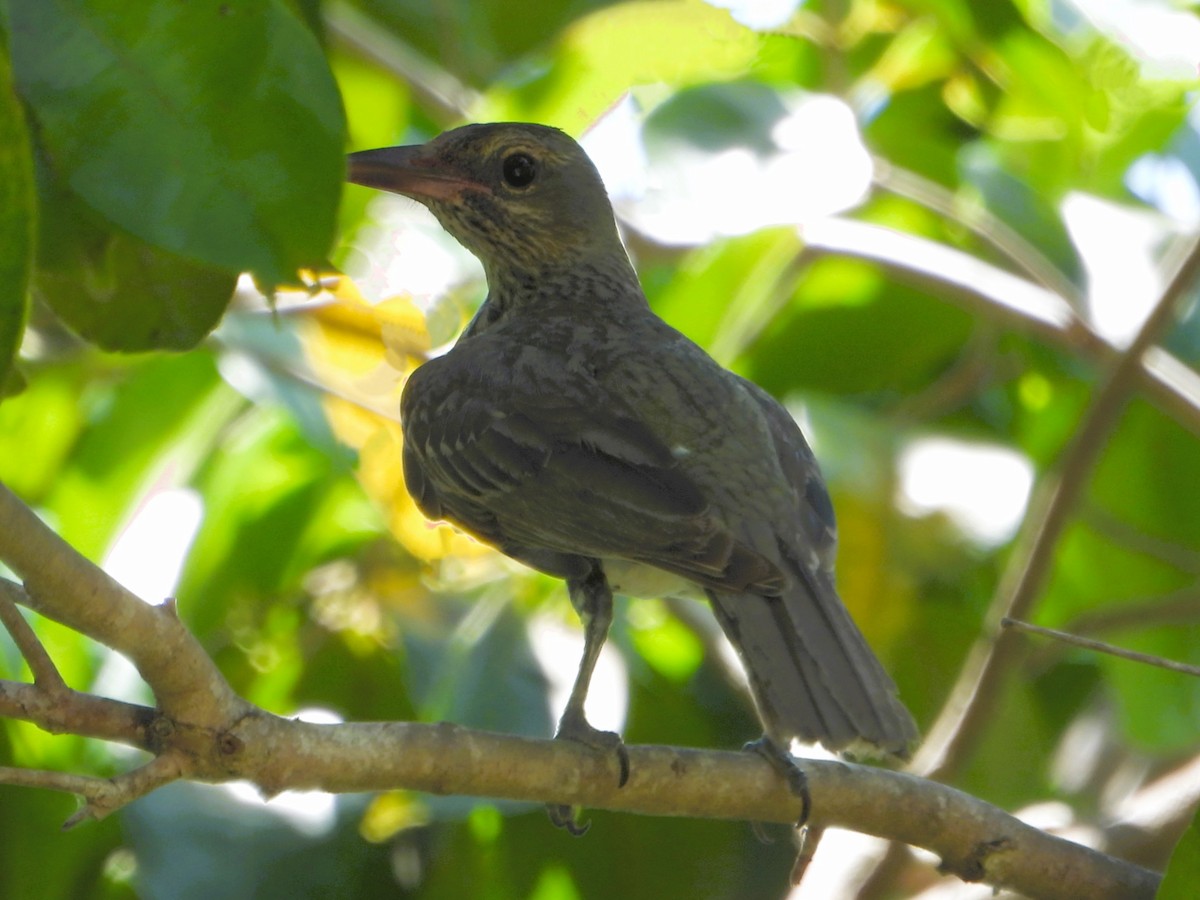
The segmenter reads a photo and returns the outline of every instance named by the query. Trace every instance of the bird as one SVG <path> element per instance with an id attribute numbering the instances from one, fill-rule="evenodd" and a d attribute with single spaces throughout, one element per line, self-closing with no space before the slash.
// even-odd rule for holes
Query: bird
<path id="1" fill-rule="evenodd" d="M 620 754 L 622 785 L 629 773 L 620 736 L 596 729 L 585 719 L 584 706 L 594 667 L 613 619 L 613 595 L 706 598 L 744 667 L 768 749 L 785 758 L 793 738 L 847 754 L 904 757 L 917 738 L 917 728 L 888 676 L 839 597 L 835 582 L 835 512 L 813 453 L 791 414 L 765 390 L 726 369 L 652 311 L 624 246 L 602 178 L 582 147 L 565 132 L 540 124 L 508 122 L 464 125 L 422 144 L 361 151 L 348 155 L 348 181 L 412 198 L 429 209 L 445 230 L 482 262 L 489 294 L 451 349 L 417 367 L 401 394 L 405 486 L 426 518 L 446 521 L 535 570 L 563 579 L 584 627 L 583 657 L 555 736 Z"/>

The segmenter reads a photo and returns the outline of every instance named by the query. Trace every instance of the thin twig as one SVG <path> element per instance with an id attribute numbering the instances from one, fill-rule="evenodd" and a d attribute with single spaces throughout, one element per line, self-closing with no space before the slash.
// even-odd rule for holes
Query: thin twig
<path id="1" fill-rule="evenodd" d="M 70 734 L 107 740 L 151 751 L 160 748 L 173 726 L 157 709 L 75 691 L 67 688 L 50 692 L 31 684 L 0 679 L 0 717 L 29 721 L 51 734 Z"/>
<path id="2" fill-rule="evenodd" d="M 50 771 L 12 767 L 0 767 L 0 784 L 26 787 L 70 793 L 86 797 L 100 794 L 110 789 L 108 779 L 90 776 Z"/>
<path id="3" fill-rule="evenodd" d="M 1000 621 L 1003 628 L 1046 636 L 1067 644 L 1188 675 L 1200 677 L 1200 667 L 1130 650 L 1106 643 L 1067 632 L 1035 625 L 1019 620 L 1006 617 Z"/>
<path id="4" fill-rule="evenodd" d="M 100 819 L 167 783 L 179 779 L 183 772 L 179 758 L 173 754 L 164 754 L 137 768 L 113 778 L 106 778 L 42 770 L 0 767 L 0 784 L 72 793 L 83 798 L 86 803 L 67 819 L 62 828 L 68 829 L 84 821 Z"/>
<path id="5" fill-rule="evenodd" d="M 1153 596 L 1126 599 L 1078 615 L 1068 621 L 1065 629 L 1071 633 L 1083 635 L 1148 629 L 1168 625 L 1192 624 L 1200 621 L 1200 585 L 1193 584 L 1181 589 Z"/>
<path id="6" fill-rule="evenodd" d="M 1004 617 L 1026 619 L 1050 572 L 1057 543 L 1090 480 L 1095 463 L 1117 425 L 1129 399 L 1136 389 L 1144 355 L 1172 324 L 1178 305 L 1200 273 L 1200 238 L 1174 272 L 1167 287 L 1127 350 L 1120 355 L 1095 395 L 1091 407 L 1061 459 L 1057 475 L 1048 475 L 1031 502 L 1023 532 L 984 620 L 982 630 L 938 718 L 913 763 L 912 770 L 937 778 L 946 778 L 966 758 L 995 705 L 994 700 L 1019 648 L 1015 641 L 1002 639 L 1000 623 Z"/>
<path id="7" fill-rule="evenodd" d="M 56 667 L 32 628 L 17 608 L 17 603 L 28 603 L 28 598 L 21 586 L 0 577 L 0 621 L 9 633 L 29 666 L 36 685 L 47 692 L 66 691 L 67 687 Z"/>
<path id="8" fill-rule="evenodd" d="M 101 780 L 104 786 L 82 793 L 86 801 L 85 805 L 65 821 L 62 828 L 69 829 L 85 821 L 102 819 L 132 802 L 167 784 L 187 776 L 189 772 L 186 758 L 180 753 L 168 752 L 154 758 L 144 765 L 110 779 Z"/>

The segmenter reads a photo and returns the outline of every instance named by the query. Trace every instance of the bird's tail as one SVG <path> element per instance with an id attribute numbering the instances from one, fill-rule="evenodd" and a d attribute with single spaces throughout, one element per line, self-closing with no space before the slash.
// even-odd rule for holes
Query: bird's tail
<path id="1" fill-rule="evenodd" d="M 832 584 L 802 580 L 792 584 L 782 597 L 708 592 L 719 622 L 743 662 L 766 734 L 786 746 L 793 737 L 805 742 L 819 742 L 830 750 L 871 755 L 883 753 L 904 757 L 919 734 L 911 716 L 897 696 L 897 690 L 837 595 Z"/>

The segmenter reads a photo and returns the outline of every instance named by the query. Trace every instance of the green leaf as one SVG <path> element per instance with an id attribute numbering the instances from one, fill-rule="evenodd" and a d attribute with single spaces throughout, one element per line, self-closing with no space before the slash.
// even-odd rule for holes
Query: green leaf
<path id="1" fill-rule="evenodd" d="M 497 85 L 488 93 L 482 113 L 491 119 L 520 118 L 557 124 L 576 132 L 592 122 L 633 86 L 665 84 L 679 86 L 742 76 L 758 54 L 762 41 L 756 33 L 736 22 L 729 13 L 697 0 L 642 0 L 615 5 L 579 20 L 564 31 L 543 74 L 514 87 Z"/>
<path id="2" fill-rule="evenodd" d="M 202 263 L 198 263 L 152 246 L 108 224 L 43 165 L 38 170 L 42 206 L 33 288 L 36 297 L 51 307 L 63 321 L 82 337 L 108 350 L 131 352 L 154 349 L 184 350 L 196 346 L 218 323 L 236 286 L 236 274 Z"/>
<path id="3" fill-rule="evenodd" d="M 7 392 L 10 367 L 19 347 L 28 311 L 28 283 L 33 243 L 35 204 L 30 146 L 21 106 L 12 89 L 8 59 L 0 48 L 0 389 L 0 398 Z"/>
<path id="4" fill-rule="evenodd" d="M 1017 231 L 1077 287 L 1083 282 L 1082 264 L 1061 217 L 1051 200 L 1042 193 L 1033 189 L 1025 180 L 1004 169 L 991 144 L 976 142 L 963 148 L 959 158 L 962 181 L 976 189 L 985 208 Z"/>
<path id="5" fill-rule="evenodd" d="M 380 32 L 390 30 L 402 41 L 466 82 L 478 86 L 488 84 L 523 55 L 550 42 L 572 20 L 595 8 L 611 5 L 611 0 L 540 0 L 536 3 L 514 3 L 509 0 L 451 0 L 434 4 L 424 0 L 352 0 L 353 5 L 362 9 Z M 328 13 L 335 19 L 342 14 L 335 4 Z"/>
<path id="6" fill-rule="evenodd" d="M 802 244 L 794 228 L 773 228 L 736 238 L 720 241 L 697 249 L 687 256 L 672 279 L 654 298 L 654 310 L 668 322 L 708 349 L 714 357 L 725 364 L 736 358 L 770 318 L 784 291 L 781 280 L 800 252 Z"/>
<path id="7" fill-rule="evenodd" d="M 345 826 L 360 819 L 365 800 L 355 795 L 331 798 L 327 811 L 316 800 L 300 815 L 279 804 L 269 805 L 237 798 L 224 788 L 179 782 L 160 789 L 125 808 L 120 815 L 123 834 L 137 857 L 139 894 L 148 897 L 254 897 L 269 900 L 291 897 L 349 897 L 365 899 L 395 897 L 399 893 L 389 872 L 386 848 L 364 842 L 355 828 Z"/>
<path id="8" fill-rule="evenodd" d="M 1191 900 L 1195 895 L 1197 886 L 1200 882 L 1200 813 L 1198 813 L 1174 849 L 1157 896 L 1158 900 Z"/>
<path id="9" fill-rule="evenodd" d="M 800 281 L 790 306 L 774 319 L 747 352 L 743 374 L 780 397 L 794 390 L 820 390 L 838 394 L 875 394 L 892 400 L 935 379 L 959 358 L 974 327 L 972 319 L 961 310 L 906 285 L 891 283 L 871 267 L 852 260 L 830 258 L 817 261 Z"/>
<path id="10" fill-rule="evenodd" d="M 100 558 L 143 492 L 155 482 L 182 483 L 201 460 L 209 456 L 218 435 L 245 401 L 218 377 L 215 361 L 208 353 L 198 352 L 175 356 L 156 356 L 137 363 L 119 380 L 97 378 L 85 387 L 79 402 L 89 414 L 89 424 L 72 449 L 72 456 L 55 481 L 45 503 L 46 513 L 62 537 L 90 559 Z"/>
<path id="11" fill-rule="evenodd" d="M 221 627 L 232 611 L 240 614 L 296 590 L 303 574 L 312 566 L 329 558 L 331 546 L 341 541 L 341 536 L 358 529 L 363 516 L 347 511 L 351 504 L 325 505 L 332 495 L 344 496 L 338 475 L 341 461 L 332 460 L 274 407 L 261 407 L 248 412 L 224 433 L 221 445 L 209 454 L 197 480 L 206 513 L 185 565 L 177 592 L 191 628 L 204 640 Z M 316 547 L 311 551 L 307 545 L 311 534 Z"/>
<path id="12" fill-rule="evenodd" d="M 344 119 L 335 85 L 319 46 L 295 15 L 280 1 L 198 0 L 188 3 L 148 2 L 129 4 L 119 0 L 48 0 L 14 4 L 9 13 L 16 88 L 33 110 L 51 165 L 73 191 L 111 222 L 154 246 L 230 272 L 250 271 L 269 285 L 291 278 L 298 267 L 320 263 L 330 246 L 343 171 Z"/>
<path id="13" fill-rule="evenodd" d="M 81 336 L 107 350 L 130 352 L 158 349 L 183 350 L 196 346 L 218 323 L 235 286 L 236 276 L 215 268 L 198 264 L 125 235 L 111 232 L 94 257 L 82 260 L 77 279 L 57 273 L 38 273 L 37 292 L 69 326 Z"/>
<path id="14" fill-rule="evenodd" d="M 80 402 L 80 390 L 91 374 L 81 367 L 41 369 L 21 394 L 0 406 L 0 481 L 29 503 L 37 504 L 55 485 L 71 452 L 72 445 L 79 439 L 85 414 Z"/>

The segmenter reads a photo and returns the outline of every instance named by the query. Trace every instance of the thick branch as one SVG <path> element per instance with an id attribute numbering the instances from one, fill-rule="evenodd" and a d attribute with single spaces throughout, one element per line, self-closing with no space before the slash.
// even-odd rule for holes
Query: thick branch
<path id="1" fill-rule="evenodd" d="M 18 599 L 130 656 L 163 702 L 159 711 L 78 694 L 58 685 L 0 683 L 0 711 L 50 727 L 123 741 L 157 753 L 150 763 L 113 780 L 0 770 L 0 782 L 78 791 L 88 802 L 67 824 L 102 816 L 178 777 L 206 781 L 251 780 L 269 794 L 286 789 L 320 789 L 337 792 L 401 788 L 620 810 L 642 814 L 794 822 L 800 804 L 770 764 L 755 754 L 710 752 L 659 747 L 629 747 L 630 780 L 618 789 L 616 758 L 568 742 L 526 739 L 473 731 L 454 726 L 393 723 L 319 725 L 277 718 L 237 698 L 171 609 L 147 606 L 62 542 L 8 491 L 0 485 L 0 556 L 27 580 L 28 598 L 14 586 L 5 589 L 6 599 Z M 949 871 L 1039 898 L 1150 898 L 1155 894 L 1156 874 L 1045 834 L 966 794 L 910 775 L 840 763 L 804 762 L 817 826 L 841 826 L 924 847 L 940 855 Z"/>
<path id="2" fill-rule="evenodd" d="M 231 731 L 245 746 L 228 761 L 238 774 L 271 788 L 298 787 L 340 791 L 369 791 L 400 785 L 431 792 L 490 796 L 659 815 L 717 818 L 793 823 L 800 803 L 785 787 L 771 765 L 756 754 L 645 746 L 629 746 L 630 780 L 618 789 L 616 758 L 601 757 L 583 746 L 478 732 L 454 726 L 398 723 L 323 725 L 289 722 L 256 714 Z M 968 880 L 981 880 L 1037 898 L 1153 898 L 1158 875 L 1047 834 L 957 790 L 902 773 L 831 761 L 802 761 L 808 779 L 815 819 L 822 825 L 840 826 L 924 847 L 940 855 L 949 870 Z"/>
<path id="3" fill-rule="evenodd" d="M 173 602 L 156 607 L 143 602 L 78 553 L 49 528 L 5 486 L 0 483 L 0 558 L 23 579 L 29 607 L 122 653 L 130 659 L 153 690 L 160 707 L 172 717 L 198 724 L 226 722 L 232 710 L 242 704 L 200 645 L 176 617 Z"/>
<path id="4" fill-rule="evenodd" d="M 317 724 L 281 719 L 256 710 L 207 745 L 216 748 L 211 759 L 199 760 L 166 754 L 155 763 L 113 780 L 0 772 L 0 781 L 76 791 L 89 799 L 84 815 L 99 817 L 181 773 L 209 781 L 244 779 L 259 784 L 268 795 L 288 788 L 356 792 L 403 788 L 441 794 L 485 796 L 540 803 L 558 803 L 653 815 L 792 823 L 799 812 L 799 801 L 785 788 L 775 770 L 757 754 L 630 745 L 630 780 L 618 789 L 616 761 L 579 745 L 475 731 L 448 724 L 379 723 Z M 818 825 L 843 827 L 923 847 L 941 856 L 944 868 L 960 877 L 1018 891 L 1031 898 L 1152 899 L 1159 879 L 1155 873 L 1039 831 L 996 808 L 952 788 L 902 773 L 838 762 L 802 760 Z"/>

